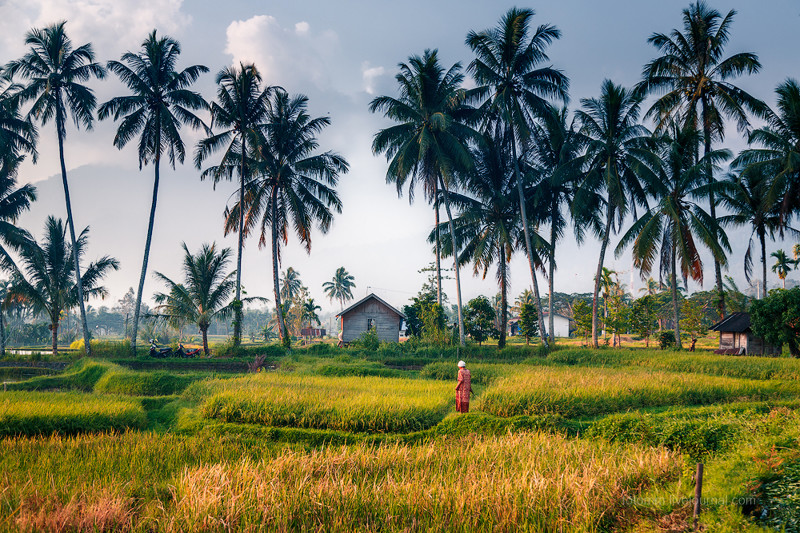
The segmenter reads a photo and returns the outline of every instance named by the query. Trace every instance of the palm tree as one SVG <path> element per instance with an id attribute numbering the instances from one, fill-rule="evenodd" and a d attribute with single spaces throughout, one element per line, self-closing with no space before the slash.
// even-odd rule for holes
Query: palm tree
<path id="1" fill-rule="evenodd" d="M 737 226 L 750 225 L 752 230 L 747 250 L 744 257 L 744 268 L 746 281 L 750 282 L 752 273 L 753 235 L 757 237 L 759 242 L 761 255 L 763 291 L 766 296 L 767 290 L 766 236 L 774 240 L 776 231 L 782 232 L 786 229 L 797 234 L 795 230 L 784 224 L 781 218 L 779 206 L 769 202 L 768 191 L 770 184 L 768 178 L 759 169 L 754 167 L 738 176 L 731 174 L 726 181 L 722 182 L 723 188 L 719 196 L 721 204 L 725 206 L 730 214 L 719 218 L 721 224 Z"/>
<path id="2" fill-rule="evenodd" d="M 643 80 L 637 88 L 644 94 L 661 94 L 645 116 L 655 118 L 657 130 L 664 130 L 672 119 L 701 132 L 703 136 L 703 154 L 707 156 L 712 150 L 712 142 L 724 140 L 726 118 L 736 121 L 739 132 L 749 128 L 748 111 L 760 117 L 766 113 L 766 105 L 729 81 L 743 74 L 756 74 L 762 67 L 755 53 L 743 52 L 724 58 L 724 49 L 730 38 L 730 30 L 736 11 L 731 9 L 723 19 L 720 12 L 709 7 L 704 1 L 699 0 L 683 10 L 683 31 L 674 28 L 669 34 L 655 33 L 647 40 L 664 54 L 650 62 L 643 68 Z M 715 278 L 719 299 L 719 314 L 721 319 L 725 314 L 724 290 L 720 262 L 715 258 Z M 710 215 L 716 222 L 716 202 L 713 189 L 709 189 Z M 711 169 L 707 167 L 707 178 L 711 183 L 714 179 Z"/>
<path id="3" fill-rule="evenodd" d="M 114 144 L 119 150 L 139 134 L 138 155 L 140 169 L 149 162 L 153 162 L 154 170 L 153 192 L 143 259 L 133 316 L 131 343 L 131 350 L 135 356 L 141 303 L 146 276 L 155 218 L 160 178 L 160 163 L 162 156 L 166 154 L 173 169 L 176 161 L 183 163 L 185 155 L 185 147 L 180 135 L 181 125 L 185 123 L 196 129 L 203 127 L 203 123 L 191 110 L 205 109 L 207 105 L 200 94 L 188 89 L 201 74 L 209 70 L 203 65 L 194 65 L 178 72 L 175 65 L 181 52 L 180 43 L 169 37 L 158 38 L 155 29 L 142 43 L 140 54 L 128 52 L 121 57 L 121 61 L 108 61 L 107 69 L 116 74 L 131 91 L 132 95 L 116 97 L 98 107 L 98 116 L 101 120 L 113 115 L 114 120 L 122 119 L 114 139 Z"/>
<path id="4" fill-rule="evenodd" d="M 13 174 L 24 157 L 26 153 L 32 155 L 35 163 L 38 155 L 36 145 L 38 134 L 29 117 L 23 117 L 20 112 L 21 101 L 20 96 L 21 86 L 9 82 L 5 77 L 2 68 L 0 68 L 0 162 L 3 166 L 4 174 Z"/>
<path id="5" fill-rule="evenodd" d="M 353 276 L 349 274 L 343 266 L 337 269 L 331 281 L 323 283 L 323 290 L 328 296 L 331 302 L 335 299 L 340 302 L 341 311 L 343 309 L 343 304 L 353 298 L 352 289 L 356 287 Z"/>
<path id="6" fill-rule="evenodd" d="M 744 150 L 733 164 L 744 168 L 743 172 L 756 171 L 772 177 L 767 194 L 767 202 L 772 203 L 780 203 L 780 214 L 782 222 L 790 218 L 793 213 L 800 209 L 800 85 L 795 79 L 788 79 L 777 87 L 777 112 L 771 110 L 767 114 L 767 125 L 752 132 L 749 137 L 748 142 L 762 147 Z"/>
<path id="7" fill-rule="evenodd" d="M 215 244 L 204 244 L 195 256 L 191 253 L 183 242 L 184 257 L 183 268 L 185 283 L 176 283 L 157 271 L 154 275 L 167 285 L 169 292 L 155 294 L 154 299 L 157 304 L 156 311 L 174 325 L 183 322 L 189 322 L 197 325 L 202 335 L 204 354 L 209 355 L 207 332 L 213 320 L 228 318 L 233 310 L 232 302 L 227 302 L 234 289 L 234 272 L 225 273 L 232 252 L 230 248 L 224 248 L 218 252 Z"/>
<path id="8" fill-rule="evenodd" d="M 659 283 L 655 281 L 651 276 L 645 281 L 645 286 L 639 289 L 639 292 L 644 292 L 648 295 L 655 295 L 660 290 Z"/>
<path id="9" fill-rule="evenodd" d="M 307 112 L 308 97 L 302 95 L 290 96 L 280 88 L 271 93 L 261 144 L 253 148 L 257 156 L 253 177 L 247 184 L 244 202 L 244 227 L 245 235 L 255 227 L 260 227 L 260 245 L 272 244 L 272 265 L 276 309 L 282 309 L 279 282 L 280 242 L 287 243 L 291 225 L 309 254 L 311 247 L 311 232 L 314 222 L 324 234 L 328 231 L 333 219 L 333 211 L 340 213 L 342 204 L 335 190 L 340 175 L 348 171 L 349 166 L 344 158 L 333 152 L 315 153 L 318 147 L 317 135 L 331 122 L 328 117 L 311 118 Z M 238 210 L 240 206 L 239 202 L 231 208 L 225 227 L 235 230 L 239 227 Z M 288 348 L 290 342 L 282 314 L 279 313 L 281 339 Z"/>
<path id="10" fill-rule="evenodd" d="M 532 180 L 536 185 L 534 189 L 534 205 L 540 205 L 539 211 L 546 213 L 546 221 L 550 227 L 548 287 L 548 309 L 550 342 L 554 344 L 554 273 L 556 266 L 555 258 L 557 241 L 563 237 L 568 221 L 563 208 L 571 204 L 575 187 L 581 175 L 579 153 L 584 144 L 584 138 L 575 129 L 572 124 L 567 125 L 567 109 L 550 107 L 541 119 L 541 123 L 533 125 L 531 131 L 531 149 L 528 155 L 530 160 Z"/>
<path id="11" fill-rule="evenodd" d="M 280 294 L 282 299 L 286 301 L 291 300 L 300 293 L 303 287 L 299 272 L 289 266 L 281 278 L 281 285 Z"/>
<path id="12" fill-rule="evenodd" d="M 489 268 L 496 262 L 501 299 L 500 303 L 499 348 L 504 347 L 506 342 L 507 318 L 508 264 L 515 248 L 521 245 L 522 233 L 519 216 L 518 198 L 514 188 L 511 154 L 508 149 L 508 138 L 502 139 L 502 130 L 499 137 L 485 135 L 472 151 L 474 167 L 471 171 L 460 173 L 459 180 L 467 194 L 452 193 L 451 202 L 459 208 L 461 214 L 453 220 L 458 244 L 461 248 L 458 254 L 462 264 L 472 262 L 474 275 L 481 275 L 485 278 Z M 453 243 L 448 234 L 442 240 L 443 255 L 452 255 Z M 429 237 L 429 241 L 434 241 L 436 234 L 435 229 Z"/>
<path id="13" fill-rule="evenodd" d="M 597 317 L 598 313 L 598 298 L 605 254 L 611 233 L 619 230 L 626 214 L 638 205 L 646 205 L 646 194 L 641 180 L 655 180 L 645 161 L 655 157 L 649 149 L 650 133 L 637 121 L 642 97 L 606 79 L 602 85 L 600 98 L 581 99 L 583 109 L 576 112 L 587 140 L 586 153 L 582 160 L 587 172 L 576 190 L 572 213 L 580 235 L 582 228 L 589 227 L 601 240 L 601 249 L 595 279 L 592 316 L 592 340 L 594 348 L 598 347 Z"/>
<path id="14" fill-rule="evenodd" d="M 320 305 L 316 305 L 313 298 L 310 298 L 302 304 L 301 315 L 302 322 L 311 328 L 315 322 L 317 325 L 321 325 L 320 319 L 316 311 L 321 309 Z"/>
<path id="15" fill-rule="evenodd" d="M 195 156 L 195 163 L 198 169 L 206 157 L 222 148 L 226 149 L 219 164 L 210 168 L 201 174 L 201 179 L 207 176 L 211 177 L 215 185 L 224 177 L 230 180 L 233 176 L 232 172 L 235 167 L 239 175 L 239 204 L 243 205 L 248 173 L 248 148 L 254 147 L 260 142 L 259 138 L 267 116 L 267 109 L 271 87 L 261 88 L 261 75 L 253 64 L 240 64 L 239 68 L 227 67 L 218 73 L 216 81 L 218 85 L 217 94 L 218 101 L 211 104 L 212 126 L 225 130 L 199 141 Z M 235 302 L 241 302 L 241 270 L 244 232 L 239 231 L 237 249 L 236 287 Z M 238 346 L 241 340 L 241 330 L 242 312 L 240 304 L 235 304 L 233 345 Z M 237 229 L 244 227 L 244 211 L 239 209 Z"/>
<path id="16" fill-rule="evenodd" d="M 498 120 L 508 130 L 514 163 L 514 173 L 525 240 L 525 244 L 536 303 L 541 341 L 547 346 L 547 337 L 535 269 L 535 257 L 525 199 L 523 177 L 519 167 L 518 154 L 526 151 L 530 133 L 530 127 L 536 117 L 543 116 L 548 108 L 547 98 L 558 98 L 566 103 L 569 84 L 568 78 L 560 71 L 551 67 L 538 67 L 549 59 L 544 49 L 561 36 L 560 31 L 552 25 L 541 25 L 529 35 L 529 22 L 535 14 L 533 10 L 512 8 L 501 19 L 497 27 L 479 32 L 469 31 L 465 42 L 477 56 L 468 67 L 479 87 L 470 92 L 474 99 L 486 99 L 481 108 L 488 120 Z"/>
<path id="17" fill-rule="evenodd" d="M 410 56 L 408 63 L 400 63 L 396 79 L 400 88 L 400 97 L 378 96 L 370 104 L 370 112 L 383 111 L 385 116 L 399 123 L 378 132 L 373 139 L 372 150 L 376 154 L 385 152 L 389 165 L 386 176 L 387 183 L 395 183 L 400 197 L 404 184 L 409 181 L 409 201 L 413 202 L 415 185 L 421 180 L 425 196 L 437 206 L 441 195 L 446 209 L 451 239 L 455 237 L 449 198 L 456 170 L 471 168 L 471 162 L 466 142 L 475 133 L 462 122 L 469 110 L 463 103 L 464 92 L 460 86 L 463 80 L 460 62 L 445 70 L 439 63 L 437 51 L 425 50 L 422 56 Z M 458 251 L 453 255 L 457 290 L 458 320 L 460 344 L 465 345 Z M 441 273 L 438 265 L 439 252 L 437 245 L 437 282 L 438 300 L 441 306 Z M 439 228 L 437 209 L 435 228 Z"/>
<path id="18" fill-rule="evenodd" d="M 100 64 L 95 63 L 91 42 L 74 49 L 71 41 L 65 32 L 65 21 L 41 29 L 33 29 L 26 35 L 25 44 L 31 48 L 21 59 L 10 62 L 7 68 L 11 76 L 18 75 L 29 81 L 20 94 L 23 101 L 35 100 L 29 114 L 45 124 L 55 118 L 62 180 L 64 190 L 68 224 L 72 248 L 76 249 L 77 245 L 64 156 L 64 144 L 67 116 L 71 115 L 76 125 L 91 129 L 93 124 L 93 114 L 96 104 L 96 99 L 91 89 L 81 84 L 94 77 L 100 79 L 105 77 L 106 71 Z M 86 355 L 91 355 L 90 339 L 84 305 L 83 286 L 80 281 L 81 277 L 79 261 L 80 254 L 71 254 L 75 263 L 73 272 L 76 282 Z"/>
<path id="19" fill-rule="evenodd" d="M 99 284 L 110 269 L 117 270 L 120 266 L 116 259 L 106 256 L 88 265 L 79 280 L 82 290 L 79 292 L 74 279 L 75 255 L 83 256 L 88 242 L 88 227 L 81 232 L 74 248 L 66 239 L 66 229 L 62 221 L 51 216 L 46 219 L 44 242 L 42 246 L 29 236 L 20 237 L 14 244 L 20 258 L 21 268 L 15 269 L 6 299 L 7 302 L 25 303 L 36 313 L 45 313 L 50 321 L 49 327 L 52 333 L 52 354 L 57 356 L 57 346 L 59 322 L 63 313 L 78 305 L 79 298 L 104 297 L 108 294 L 106 288 Z"/>
<path id="20" fill-rule="evenodd" d="M 783 283 L 783 287 L 785 290 L 785 280 L 788 274 L 797 264 L 797 262 L 789 258 L 783 250 L 780 249 L 770 255 L 776 259 L 776 263 L 772 266 L 772 271 L 776 273 Z"/>
<path id="21" fill-rule="evenodd" d="M 796 261 L 800 260 L 800 243 L 798 243 L 793 246 L 793 256 Z M 800 266 L 800 263 L 797 264 Z"/>
<path id="22" fill-rule="evenodd" d="M 677 289 L 677 261 L 680 260 L 680 274 L 685 281 L 688 277 L 703 284 L 703 268 L 697 240 L 704 244 L 721 264 L 726 264 L 725 251 L 730 251 L 727 237 L 714 219 L 692 200 L 703 197 L 708 189 L 707 170 L 730 158 L 730 152 L 726 150 L 712 151 L 696 162 L 697 147 L 701 138 L 696 130 L 673 123 L 668 136 L 659 140 L 661 145 L 660 160 L 655 168 L 658 178 L 648 183 L 648 193 L 657 203 L 636 220 L 620 241 L 616 249 L 617 256 L 632 243 L 634 264 L 644 274 L 650 274 L 657 259 L 660 263 L 659 272 L 669 275 L 675 325 L 676 347 L 681 349 L 680 330 L 680 311 Z"/>

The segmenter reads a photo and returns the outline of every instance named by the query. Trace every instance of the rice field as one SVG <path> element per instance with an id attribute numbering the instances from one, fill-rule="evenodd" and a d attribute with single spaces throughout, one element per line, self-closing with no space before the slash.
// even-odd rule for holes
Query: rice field
<path id="1" fill-rule="evenodd" d="M 454 385 L 432 381 L 401 379 L 387 379 L 375 377 L 331 377 L 265 373 L 236 379 L 214 380 L 194 384 L 185 391 L 188 397 L 204 397 L 201 406 L 202 417 L 226 422 L 363 432 L 405 432 L 422 430 L 434 426 L 452 409 Z"/>

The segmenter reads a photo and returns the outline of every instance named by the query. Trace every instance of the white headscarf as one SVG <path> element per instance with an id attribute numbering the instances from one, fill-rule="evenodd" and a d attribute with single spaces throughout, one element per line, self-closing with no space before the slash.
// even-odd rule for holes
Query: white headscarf
<path id="1" fill-rule="evenodd" d="M 465 367 L 466 365 L 466 363 L 462 360 L 458 362 L 457 366 L 460 367 Z"/>

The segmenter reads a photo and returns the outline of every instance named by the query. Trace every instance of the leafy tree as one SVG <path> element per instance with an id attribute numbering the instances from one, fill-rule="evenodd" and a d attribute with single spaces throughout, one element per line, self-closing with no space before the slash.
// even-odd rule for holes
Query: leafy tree
<path id="1" fill-rule="evenodd" d="M 776 263 L 772 266 L 772 271 L 776 273 L 783 283 L 783 289 L 785 289 L 785 280 L 788 274 L 796 265 L 796 261 L 790 259 L 782 249 L 780 249 L 770 255 L 776 259 Z"/>
<path id="2" fill-rule="evenodd" d="M 211 153 L 224 148 L 222 159 L 219 164 L 208 169 L 201 174 L 201 179 L 210 176 L 215 185 L 224 177 L 232 181 L 234 168 L 239 173 L 238 203 L 244 206 L 246 185 L 249 178 L 248 149 L 259 145 L 266 123 L 271 87 L 261 88 L 262 79 L 254 64 L 240 64 L 238 69 L 234 66 L 222 69 L 217 75 L 217 102 L 212 103 L 210 107 L 213 128 L 223 128 L 221 132 L 210 135 L 199 142 L 195 154 L 195 165 L 200 168 L 203 162 Z M 241 302 L 241 265 L 244 242 L 244 231 L 238 231 L 235 301 Z M 233 345 L 238 346 L 241 340 L 241 331 L 242 309 L 241 305 L 235 305 Z M 239 208 L 236 228 L 245 228 L 244 211 Z"/>
<path id="3" fill-rule="evenodd" d="M 260 229 L 260 247 L 271 242 L 275 303 L 277 309 L 282 309 L 278 275 L 282 243 L 287 244 L 291 227 L 309 254 L 311 247 L 311 231 L 315 222 L 322 233 L 327 233 L 333 220 L 333 211 L 340 213 L 342 204 L 335 190 L 340 175 L 348 171 L 349 166 L 344 158 L 333 152 L 315 153 L 319 145 L 317 136 L 331 123 L 328 117 L 311 118 L 307 113 L 308 99 L 305 95 L 290 96 L 283 90 L 275 89 L 271 93 L 261 145 L 253 148 L 256 162 L 253 169 L 253 178 L 248 181 L 243 207 L 245 211 L 245 235 L 255 228 Z M 226 223 L 228 230 L 238 229 L 240 205 L 238 201 L 230 210 Z M 280 313 L 279 318 L 279 335 L 287 348 L 291 343 Z"/>
<path id="4" fill-rule="evenodd" d="M 646 206 L 646 193 L 641 180 L 653 181 L 654 177 L 645 162 L 651 157 L 649 132 L 638 121 L 641 96 L 613 83 L 606 79 L 602 85 L 600 98 L 581 99 L 582 109 L 577 112 L 582 132 L 587 138 L 587 148 L 583 160 L 586 170 L 585 177 L 575 193 L 572 212 L 579 229 L 588 227 L 602 240 L 596 275 L 593 296 L 593 319 L 592 346 L 598 348 L 598 298 L 605 255 L 611 233 L 619 230 L 626 214 L 637 205 Z"/>
<path id="5" fill-rule="evenodd" d="M 180 135 L 181 124 L 187 124 L 196 129 L 204 126 L 202 122 L 191 110 L 204 109 L 208 106 L 200 94 L 188 89 L 201 74 L 209 70 L 203 65 L 194 65 L 178 72 L 175 65 L 181 52 L 180 43 L 169 37 L 158 37 L 154 29 L 143 42 L 139 53 L 126 52 L 119 61 L 109 61 L 106 68 L 118 76 L 133 94 L 126 96 L 118 96 L 101 105 L 98 110 L 98 118 L 103 119 L 113 115 L 114 120 L 122 119 L 114 139 L 114 144 L 119 150 L 139 134 L 138 154 L 140 171 L 143 166 L 152 161 L 154 168 L 154 185 L 144 253 L 133 317 L 131 341 L 131 351 L 135 356 L 140 309 L 154 225 L 160 177 L 160 164 L 162 156 L 167 155 L 174 170 L 176 161 L 183 163 L 185 155 L 185 147 Z"/>
<path id="6" fill-rule="evenodd" d="M 465 142 L 475 133 L 461 121 L 465 112 L 464 93 L 460 87 L 463 77 L 459 62 L 446 71 L 439 63 L 437 50 L 425 50 L 422 56 L 411 56 L 407 63 L 399 63 L 400 72 L 395 77 L 400 89 L 400 97 L 380 96 L 372 100 L 369 107 L 371 112 L 382 111 L 386 117 L 398 123 L 378 132 L 373 139 L 372 149 L 375 154 L 385 153 L 389 164 L 386 176 L 387 183 L 395 183 L 400 196 L 405 182 L 409 181 L 409 202 L 413 201 L 415 185 L 421 180 L 425 196 L 438 207 L 440 193 L 447 213 L 450 238 L 456 240 L 449 193 L 453 185 L 455 171 L 471 167 L 471 159 Z M 460 246 L 456 245 L 453 249 L 457 294 L 459 338 L 461 345 L 465 344 L 458 252 Z M 439 302 L 441 306 L 441 274 L 438 280 Z M 436 228 L 440 227 L 436 208 Z M 437 245 L 437 264 L 439 260 L 439 250 Z"/>
<path id="7" fill-rule="evenodd" d="M 791 355 L 795 357 L 800 357 L 800 286 L 787 290 L 772 290 L 766 298 L 752 303 L 750 314 L 753 332 L 764 339 L 767 343 L 777 346 L 788 344 Z"/>
<path id="8" fill-rule="evenodd" d="M 353 299 L 352 289 L 356 287 L 353 276 L 348 273 L 346 269 L 342 266 L 337 269 L 331 281 L 323 283 L 323 289 L 331 301 L 335 299 L 339 301 L 342 310 L 345 302 Z"/>
<path id="9" fill-rule="evenodd" d="M 464 313 L 465 323 L 465 327 L 470 337 L 480 345 L 489 338 L 498 336 L 498 332 L 494 325 L 494 311 L 491 304 L 487 298 L 483 296 L 479 296 L 469 301 L 465 307 Z"/>
<path id="10" fill-rule="evenodd" d="M 170 323 L 176 326 L 182 321 L 196 324 L 202 334 L 204 354 L 209 355 L 207 333 L 212 320 L 229 318 L 234 308 L 228 300 L 235 288 L 234 272 L 229 273 L 225 272 L 230 259 L 231 249 L 226 247 L 218 252 L 215 244 L 204 244 L 197 254 L 192 254 L 183 242 L 184 258 L 183 265 L 184 283 L 176 283 L 157 271 L 155 276 L 167 285 L 169 292 L 155 294 L 154 299 L 157 304 L 156 311 Z"/>
<path id="11" fill-rule="evenodd" d="M 79 298 L 106 297 L 107 289 L 99 284 L 108 272 L 120 268 L 117 259 L 105 256 L 88 265 L 80 279 L 81 291 L 78 291 L 73 277 L 75 265 L 73 255 L 84 255 L 88 240 L 88 227 L 81 232 L 74 247 L 67 242 L 66 230 L 62 221 L 51 216 L 46 219 L 44 241 L 41 245 L 29 237 L 20 237 L 14 244 L 20 259 L 20 268 L 15 269 L 7 295 L 6 301 L 23 303 L 31 307 L 34 312 L 46 314 L 50 322 L 49 327 L 52 334 L 52 354 L 57 356 L 58 328 L 63 314 L 78 305 Z"/>
<path id="12" fill-rule="evenodd" d="M 646 347 L 649 347 L 649 341 L 656 329 L 656 323 L 658 318 L 657 305 L 656 299 L 653 295 L 647 294 L 635 300 L 631 306 L 630 319 L 630 324 L 633 331 L 638 335 L 644 338 L 646 342 Z"/>
<path id="13" fill-rule="evenodd" d="M 531 33 L 529 24 L 535 14 L 534 10 L 511 8 L 501 19 L 497 27 L 478 32 L 470 31 L 465 42 L 477 56 L 468 67 L 478 86 L 470 92 L 473 99 L 484 100 L 481 109 L 488 124 L 496 121 L 505 129 L 511 145 L 515 184 L 519 200 L 520 218 L 523 225 L 525 246 L 533 287 L 542 342 L 548 345 L 535 269 L 537 264 L 529 222 L 537 217 L 529 217 L 526 204 L 524 179 L 519 164 L 519 156 L 527 150 L 531 128 L 535 118 L 545 115 L 549 106 L 547 98 L 556 98 L 566 102 L 569 83 L 568 78 L 560 71 L 551 67 L 539 66 L 549 60 L 545 49 L 562 34 L 552 25 L 541 25 Z"/>
<path id="14" fill-rule="evenodd" d="M 630 323 L 630 309 L 627 303 L 627 297 L 624 286 L 616 282 L 611 290 L 608 300 L 609 311 L 606 320 L 606 327 L 611 331 L 614 346 L 621 345 L 621 338 L 620 334 L 627 331 Z"/>
<path id="15" fill-rule="evenodd" d="M 583 299 L 578 299 L 573 305 L 573 316 L 575 321 L 576 333 L 584 337 L 584 343 L 592 331 L 592 310 L 590 305 Z"/>
<path id="16" fill-rule="evenodd" d="M 705 322 L 704 310 L 699 303 L 691 299 L 685 299 L 681 305 L 681 312 L 680 327 L 685 333 L 689 334 L 692 341 L 690 351 L 694 351 L 698 337 L 705 334 L 707 330 L 707 326 Z"/>
<path id="17" fill-rule="evenodd" d="M 525 303 L 522 304 L 518 324 L 520 334 L 525 336 L 526 340 L 526 344 L 529 344 L 530 338 L 535 337 L 539 334 L 538 325 L 538 319 L 536 309 L 536 305 Z"/>
<path id="18" fill-rule="evenodd" d="M 73 49 L 72 43 L 65 31 L 65 21 L 40 29 L 33 29 L 26 34 L 25 44 L 31 47 L 22 58 L 11 62 L 7 68 L 10 76 L 19 76 L 29 81 L 19 96 L 23 101 L 34 100 L 28 115 L 38 118 L 42 124 L 47 124 L 51 119 L 55 120 L 62 180 L 72 249 L 78 249 L 64 157 L 64 145 L 67 117 L 71 115 L 76 125 L 91 129 L 93 124 L 93 113 L 96 106 L 96 98 L 91 89 L 82 84 L 93 77 L 100 79 L 105 77 L 107 71 L 99 64 L 94 62 L 94 53 L 90 42 Z M 91 346 L 84 304 L 83 287 L 79 262 L 80 253 L 71 255 L 75 263 L 73 273 L 77 290 L 86 356 L 91 355 Z"/>
<path id="19" fill-rule="evenodd" d="M 648 40 L 662 55 L 649 62 L 643 69 L 643 80 L 637 88 L 644 94 L 660 95 L 645 116 L 655 118 L 658 130 L 666 129 L 672 121 L 678 121 L 685 127 L 701 131 L 707 167 L 706 178 L 709 184 L 714 181 L 709 155 L 712 150 L 712 142 L 724 140 L 726 118 L 736 121 L 739 132 L 749 128 L 748 111 L 762 117 L 767 109 L 765 104 L 729 81 L 743 74 L 756 74 L 762 67 L 755 53 L 744 52 L 725 57 L 724 50 L 730 38 L 730 30 L 736 11 L 732 9 L 723 17 L 719 11 L 711 8 L 702 0 L 698 0 L 683 10 L 683 30 L 673 29 L 669 34 L 655 33 Z M 724 291 L 719 257 L 715 257 L 715 277 L 719 300 L 719 318 L 725 317 Z M 715 190 L 709 187 L 710 216 L 716 223 L 716 207 Z"/>

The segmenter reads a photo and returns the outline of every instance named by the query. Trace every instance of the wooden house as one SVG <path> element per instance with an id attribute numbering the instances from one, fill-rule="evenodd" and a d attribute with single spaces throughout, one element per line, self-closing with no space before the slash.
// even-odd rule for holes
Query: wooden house
<path id="1" fill-rule="evenodd" d="M 352 342 L 371 328 L 375 328 L 379 339 L 383 342 L 399 342 L 401 325 L 406 316 L 374 294 L 369 295 L 345 309 L 337 315 L 341 320 L 341 339 L 344 344 Z"/>
<path id="2" fill-rule="evenodd" d="M 719 354 L 740 355 L 781 355 L 781 348 L 767 344 L 753 333 L 750 327 L 750 314 L 745 312 L 736 312 L 727 316 L 721 321 L 713 325 L 709 329 L 720 333 L 719 349 L 713 353 Z"/>

